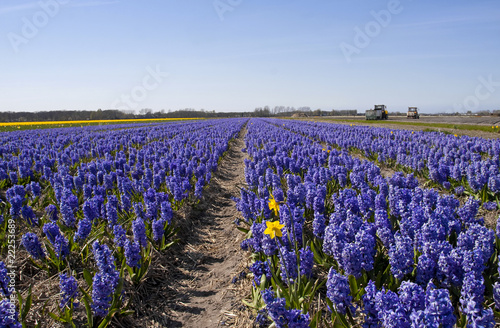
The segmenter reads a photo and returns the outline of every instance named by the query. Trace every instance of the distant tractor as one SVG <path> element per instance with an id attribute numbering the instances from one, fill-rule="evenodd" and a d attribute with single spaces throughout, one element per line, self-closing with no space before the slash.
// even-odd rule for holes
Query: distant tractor
<path id="1" fill-rule="evenodd" d="M 418 107 L 408 107 L 407 118 L 419 119 Z"/>
<path id="2" fill-rule="evenodd" d="M 374 109 L 367 110 L 365 113 L 366 120 L 379 120 L 388 119 L 388 112 L 385 105 L 376 105 L 375 104 Z"/>

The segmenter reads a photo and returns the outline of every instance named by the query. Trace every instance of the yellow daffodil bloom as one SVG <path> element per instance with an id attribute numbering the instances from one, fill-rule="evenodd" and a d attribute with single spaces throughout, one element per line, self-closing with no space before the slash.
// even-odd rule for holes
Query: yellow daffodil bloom
<path id="1" fill-rule="evenodd" d="M 268 234 L 273 240 L 276 236 L 281 237 L 282 237 L 282 233 L 281 230 L 284 226 L 284 225 L 279 223 L 279 221 L 276 221 L 272 222 L 266 221 L 266 224 L 267 228 L 265 229 L 264 234 Z"/>
<path id="2" fill-rule="evenodd" d="M 277 203 L 273 195 L 271 195 L 270 197 L 269 204 L 268 202 L 269 209 L 274 211 L 275 215 L 278 215 L 279 207 L 278 201 Z"/>
<path id="3" fill-rule="evenodd" d="M 79 124 L 102 123 L 140 123 L 146 121 L 145 123 L 149 123 L 147 121 L 161 122 L 166 121 L 196 120 L 200 120 L 200 118 L 155 118 L 151 119 L 127 119 L 105 120 L 86 120 L 64 121 L 50 121 L 28 122 L 0 122 L 0 127 L 15 126 L 17 125 L 18 127 L 30 125 L 60 125 L 62 126 L 68 124 Z"/>

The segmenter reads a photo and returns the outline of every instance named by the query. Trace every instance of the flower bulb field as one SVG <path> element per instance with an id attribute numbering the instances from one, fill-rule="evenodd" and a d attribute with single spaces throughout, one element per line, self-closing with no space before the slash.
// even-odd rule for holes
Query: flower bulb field
<path id="1" fill-rule="evenodd" d="M 373 126 L 265 118 L 237 119 L 200 120 L 23 130 L 0 133 L 0 327 L 398 327 L 494 327 L 500 320 L 500 270 L 498 256 L 500 249 L 500 140 L 408 129 L 400 130 Z"/>

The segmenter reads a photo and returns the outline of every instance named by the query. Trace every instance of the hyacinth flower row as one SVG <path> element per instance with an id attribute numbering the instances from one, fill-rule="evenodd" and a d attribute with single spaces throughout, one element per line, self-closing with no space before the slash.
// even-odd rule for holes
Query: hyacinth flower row
<path id="1" fill-rule="evenodd" d="M 152 248 L 163 252 L 175 242 L 174 212 L 184 204 L 197 202 L 208 184 L 231 140 L 235 138 L 245 123 L 243 119 L 172 123 L 130 128 L 122 126 L 72 128 L 24 132 L 16 131 L 14 138 L 10 133 L 3 134 L 0 149 L 0 163 L 3 187 L 7 189 L 0 219 L 0 234 L 6 236 L 9 218 L 15 220 L 16 230 L 23 233 L 20 244 L 30 255 L 30 266 L 35 270 L 45 270 L 49 276 L 60 274 L 59 311 L 49 314 L 58 321 L 72 323 L 77 303 L 84 304 L 86 309 L 87 326 L 107 326 L 113 316 L 129 314 L 127 294 L 124 290 L 124 280 L 137 285 L 145 278 L 152 259 Z M 4 262 L 0 262 L 0 295 L 3 299 L 0 305 L 0 312 L 7 313 L 12 305 L 8 299 L 13 292 L 6 287 L 10 281 Z M 15 327 L 30 321 L 24 307 L 11 318 L 2 316 L 0 326 Z M 0 246 L 2 254 L 7 252 L 8 245 L 5 239 Z M 30 288 L 25 302 L 32 297 Z"/>
<path id="2" fill-rule="evenodd" d="M 155 139 L 168 139 L 179 133 L 184 133 L 195 130 L 198 125 L 203 123 L 198 122 L 189 124 L 175 124 L 175 128 L 165 131 L 164 127 L 170 124 L 122 129 L 112 125 L 104 126 L 89 126 L 82 128 L 68 128 L 26 131 L 20 131 L 1 133 L 2 143 L 0 147 L 0 182 L 6 187 L 19 183 L 23 184 L 30 175 L 43 175 L 50 170 L 56 171 L 56 164 L 73 168 L 81 162 L 103 157 L 108 153 L 113 153 L 120 150 L 127 151 L 129 147 L 139 150 L 141 146 Z"/>
<path id="3" fill-rule="evenodd" d="M 300 122 L 270 119 L 267 121 L 285 128 L 312 138 L 317 141 L 331 145 L 336 148 L 348 150 L 357 149 L 367 158 L 381 163 L 426 177 L 435 183 L 460 195 L 464 193 L 475 196 L 483 201 L 499 201 L 500 191 L 500 140 L 466 136 L 460 136 L 436 132 L 413 131 L 407 130 L 395 130 L 365 126 L 344 125 L 319 122 Z"/>
<path id="4" fill-rule="evenodd" d="M 367 327 L 493 327 L 498 316 L 496 305 L 500 306 L 500 293 L 498 253 L 498 233 L 486 227 L 483 218 L 477 216 L 481 201 L 471 197 L 462 205 L 455 195 L 440 194 L 434 189 L 420 187 L 415 176 L 398 172 L 388 179 L 383 177 L 378 166 L 371 161 L 350 157 L 346 148 L 325 147 L 313 139 L 316 125 L 304 124 L 309 129 L 294 133 L 290 125 L 298 126 L 302 123 L 273 120 L 252 119 L 249 124 L 245 150 L 251 159 L 245 162 L 246 188 L 242 189 L 240 198 L 234 201 L 243 218 L 237 225 L 247 236 L 240 247 L 252 253 L 253 262 L 249 268 L 254 276 L 252 298 L 245 303 L 258 311 L 257 322 L 261 324 L 273 322 L 276 327 L 292 327 L 325 326 L 348 327 L 356 325 Z M 321 138 L 342 141 L 347 136 L 345 130 L 333 128 Z M 445 147 L 450 141 L 440 145 L 437 140 L 435 147 Z M 356 138 L 353 132 L 349 137 Z"/>

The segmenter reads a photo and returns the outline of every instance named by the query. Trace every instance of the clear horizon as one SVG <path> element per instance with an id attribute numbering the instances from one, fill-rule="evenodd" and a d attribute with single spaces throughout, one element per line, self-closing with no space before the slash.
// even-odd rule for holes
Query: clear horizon
<path id="1" fill-rule="evenodd" d="M 298 1 L 198 0 L 172 1 L 150 0 L 147 4 L 122 0 L 56 0 L 22 1 L 4 0 L 0 6 L 1 54 L 0 111 L 25 111 L 117 109 L 138 111 L 142 108 L 150 108 L 154 111 L 189 108 L 222 111 L 253 111 L 255 107 L 273 106 L 309 107 L 313 110 L 356 109 L 361 112 L 380 103 L 387 105 L 389 111 L 405 111 L 408 106 L 416 106 L 424 113 L 449 113 L 500 109 L 500 2 L 457 0 L 451 4 L 425 0 L 353 1 Z"/>

